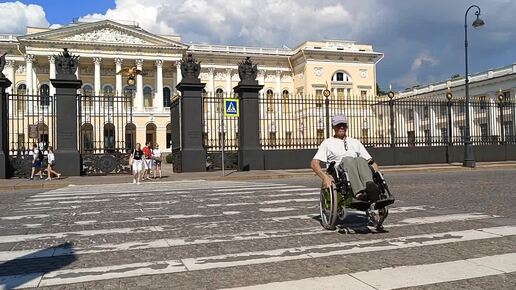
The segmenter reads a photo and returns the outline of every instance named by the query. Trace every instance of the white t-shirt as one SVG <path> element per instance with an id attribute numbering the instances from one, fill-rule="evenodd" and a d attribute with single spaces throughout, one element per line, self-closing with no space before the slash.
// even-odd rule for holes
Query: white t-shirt
<path id="1" fill-rule="evenodd" d="M 334 161 L 338 164 L 345 157 L 361 157 L 367 160 L 372 158 L 363 145 L 359 140 L 349 137 L 344 138 L 346 139 L 341 139 L 333 137 L 324 140 L 319 147 L 319 148 L 313 159 L 319 160 L 323 162 L 330 163 Z"/>
<path id="2" fill-rule="evenodd" d="M 153 156 L 158 157 L 156 158 L 161 158 L 161 153 L 160 149 L 153 149 L 152 152 L 153 152 Z"/>
<path id="3" fill-rule="evenodd" d="M 48 159 L 48 163 L 51 164 L 55 161 L 55 157 L 54 153 L 50 152 L 49 152 L 47 157 Z"/>

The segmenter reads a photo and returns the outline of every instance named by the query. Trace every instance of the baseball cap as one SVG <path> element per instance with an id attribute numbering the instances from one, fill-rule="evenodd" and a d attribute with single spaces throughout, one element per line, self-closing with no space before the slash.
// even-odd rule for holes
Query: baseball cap
<path id="1" fill-rule="evenodd" d="M 337 114 L 332 117 L 332 126 L 335 126 L 339 124 L 343 123 L 347 124 L 348 122 L 347 116 L 344 114 Z"/>

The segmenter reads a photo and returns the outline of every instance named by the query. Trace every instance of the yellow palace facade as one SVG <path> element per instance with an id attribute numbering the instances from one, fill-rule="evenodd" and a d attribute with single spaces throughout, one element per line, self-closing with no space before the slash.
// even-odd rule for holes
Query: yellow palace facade
<path id="1" fill-rule="evenodd" d="M 132 125 L 135 131 L 135 141 L 142 143 L 149 141 L 160 144 L 162 149 L 169 148 L 171 130 L 169 106 L 171 98 L 178 93 L 175 88 L 181 80 L 179 62 L 188 52 L 201 62 L 202 70 L 200 76 L 208 95 L 229 95 L 239 81 L 237 66 L 247 55 L 259 66 L 258 81 L 263 87 L 262 94 L 272 98 L 295 98 L 301 95 L 310 95 L 321 99 L 324 88 L 329 88 L 336 98 L 347 99 L 357 97 L 374 100 L 376 93 L 376 64 L 383 58 L 383 54 L 374 51 L 371 45 L 358 44 L 352 41 L 333 40 L 325 41 L 307 41 L 294 48 L 271 48 L 182 43 L 180 37 L 175 35 L 156 35 L 141 29 L 139 25 L 103 20 L 94 22 L 80 22 L 53 29 L 29 27 L 25 35 L 0 35 L 0 51 L 7 52 L 4 74 L 13 84 L 7 91 L 12 94 L 25 94 L 29 95 L 46 94 L 52 96 L 55 90 L 49 80 L 55 78 L 56 71 L 54 57 L 66 47 L 74 55 L 80 55 L 80 63 L 76 75 L 82 82 L 81 95 L 106 96 L 126 95 L 128 88 L 125 77 L 116 73 L 123 68 L 135 66 L 145 73 L 137 76 L 135 88 L 131 90 L 132 102 Z"/>

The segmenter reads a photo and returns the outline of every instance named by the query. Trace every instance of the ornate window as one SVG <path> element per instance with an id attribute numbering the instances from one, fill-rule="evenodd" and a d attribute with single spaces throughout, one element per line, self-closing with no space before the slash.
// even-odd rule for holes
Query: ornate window
<path id="1" fill-rule="evenodd" d="M 286 112 L 290 112 L 290 108 L 289 91 L 287 90 L 283 90 L 282 93 L 282 99 L 283 111 Z"/>
<path id="2" fill-rule="evenodd" d="M 85 151 L 89 151 L 93 150 L 94 146 L 93 130 L 93 126 L 89 123 L 86 123 L 81 126 L 81 131 L 82 139 L 81 137 L 82 146 L 82 150 Z"/>
<path id="3" fill-rule="evenodd" d="M 125 127 L 125 144 L 126 150 L 130 152 L 131 151 L 135 149 L 136 139 L 136 126 L 132 123 L 128 123 Z"/>
<path id="4" fill-rule="evenodd" d="M 112 123 L 106 123 L 104 126 L 104 149 L 109 152 L 110 152 L 114 151 L 116 142 L 115 127 Z"/>
<path id="5" fill-rule="evenodd" d="M 332 80 L 334 82 L 352 82 L 352 80 L 350 76 L 347 73 L 343 72 L 337 72 L 333 75 Z"/>
<path id="6" fill-rule="evenodd" d="M 274 112 L 274 94 L 272 90 L 270 89 L 269 88 L 266 92 L 267 112 Z"/>
<path id="7" fill-rule="evenodd" d="M 103 88 L 103 95 L 106 96 L 114 96 L 114 91 L 113 86 L 109 85 L 105 85 Z"/>
<path id="8" fill-rule="evenodd" d="M 215 95 L 216 99 L 217 99 L 221 99 L 224 98 L 224 93 L 223 89 L 219 88 L 217 89 L 216 90 Z M 218 100 L 216 102 L 216 112 L 220 112 L 221 108 L 221 104 L 222 100 L 218 101 Z"/>
<path id="9" fill-rule="evenodd" d="M 50 92 L 49 85 L 47 84 L 42 84 L 40 87 L 40 105 L 43 106 L 49 106 L 50 102 Z"/>
<path id="10" fill-rule="evenodd" d="M 153 107 L 153 103 L 152 90 L 150 87 L 146 86 L 143 90 L 144 100 L 144 107 L 148 108 L 149 107 Z"/>
<path id="11" fill-rule="evenodd" d="M 166 107 L 170 107 L 171 103 L 171 89 L 167 87 L 164 87 L 163 90 L 163 106 Z"/>
<path id="12" fill-rule="evenodd" d="M 146 143 L 150 142 L 152 147 L 154 144 L 156 144 L 156 134 L 157 128 L 155 124 L 153 123 L 149 123 L 146 127 Z"/>

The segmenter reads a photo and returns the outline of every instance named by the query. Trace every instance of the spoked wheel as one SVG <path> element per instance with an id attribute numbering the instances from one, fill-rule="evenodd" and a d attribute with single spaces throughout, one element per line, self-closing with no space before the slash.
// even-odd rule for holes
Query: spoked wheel
<path id="1" fill-rule="evenodd" d="M 332 187 L 328 189 L 321 189 L 320 198 L 320 208 L 321 224 L 325 229 L 332 230 L 336 230 L 336 223 L 338 216 L 338 201 L 337 192 L 332 183 Z"/>

